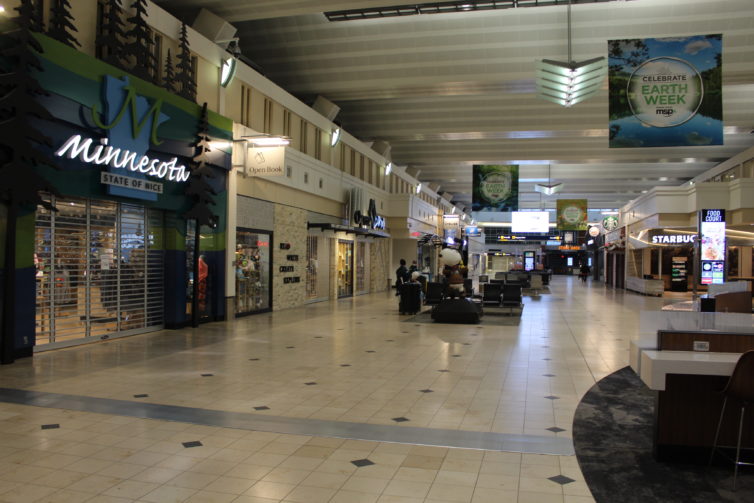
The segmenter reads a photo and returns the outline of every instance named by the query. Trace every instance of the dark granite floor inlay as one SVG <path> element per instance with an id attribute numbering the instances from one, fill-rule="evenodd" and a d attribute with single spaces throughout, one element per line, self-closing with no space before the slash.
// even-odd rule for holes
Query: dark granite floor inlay
<path id="1" fill-rule="evenodd" d="M 136 394 L 132 396 L 135 398 L 145 398 L 149 396 L 148 394 Z"/>
<path id="2" fill-rule="evenodd" d="M 364 459 L 355 460 L 351 461 L 352 464 L 358 467 L 362 467 L 367 466 L 374 465 L 375 463 L 366 458 Z"/>
<path id="3" fill-rule="evenodd" d="M 209 377 L 214 376 L 214 374 L 208 373 L 204 373 L 206 374 L 201 374 L 202 377 Z"/>
<path id="4" fill-rule="evenodd" d="M 261 359 L 257 358 L 253 358 L 249 359 L 249 361 L 258 361 Z"/>
<path id="5" fill-rule="evenodd" d="M 198 441 L 191 441 L 187 442 L 183 442 L 182 445 L 186 448 L 190 448 L 203 446 L 202 442 Z"/>
<path id="6" fill-rule="evenodd" d="M 56 429 L 60 428 L 60 425 L 58 424 L 44 424 L 46 425 L 41 425 L 41 429 L 44 430 L 52 429 Z"/>
<path id="7" fill-rule="evenodd" d="M 553 433 L 557 433 L 562 432 L 567 430 L 557 427 L 549 427 L 551 428 L 547 428 L 547 430 L 553 432 Z"/>
<path id="8" fill-rule="evenodd" d="M 419 390 L 420 392 L 425 393 L 431 393 L 434 391 L 430 389 L 422 389 L 424 390 Z"/>
<path id="9" fill-rule="evenodd" d="M 561 475 L 556 475 L 558 476 L 549 477 L 548 480 L 550 480 L 561 485 L 566 485 L 566 484 L 574 482 L 575 480 L 565 476 Z"/>
<path id="10" fill-rule="evenodd" d="M 397 418 L 392 418 L 392 421 L 399 423 L 404 422 L 410 421 L 408 418 L 404 417 L 395 417 Z"/>
<path id="11" fill-rule="evenodd" d="M 552 395 L 544 397 L 544 398 L 551 400 L 555 400 L 560 398 L 560 397 Z"/>
<path id="12" fill-rule="evenodd" d="M 754 499 L 754 470 L 744 468 L 739 470 L 737 491 L 732 491 L 733 466 L 713 467 L 697 466 L 657 462 L 652 455 L 655 393 L 648 389 L 628 366 L 598 381 L 584 396 L 575 411 L 573 427 L 573 441 L 579 465 L 596 503 L 646 503 L 651 502 L 674 503 L 751 503 Z"/>
<path id="13" fill-rule="evenodd" d="M 316 385 L 318 383 L 314 382 L 306 382 L 305 385 L 310 386 Z"/>
<path id="14" fill-rule="evenodd" d="M 253 406 L 254 410 L 260 411 L 265 410 L 270 410 L 270 408 L 266 406 L 256 406 L 258 407 L 254 407 Z"/>
<path id="15" fill-rule="evenodd" d="M 545 374 L 542 376 L 547 377 L 554 377 L 557 375 L 551 374 Z"/>
<path id="16" fill-rule="evenodd" d="M 339 366 L 344 367 L 351 367 L 351 365 L 349 364 L 342 364 Z"/>

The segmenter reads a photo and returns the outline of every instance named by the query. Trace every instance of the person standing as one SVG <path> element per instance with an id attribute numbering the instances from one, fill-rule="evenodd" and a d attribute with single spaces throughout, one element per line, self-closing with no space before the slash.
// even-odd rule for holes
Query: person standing
<path id="1" fill-rule="evenodd" d="M 400 264 L 396 271 L 396 296 L 400 295 L 401 286 L 405 283 L 409 281 L 410 274 L 406 265 L 405 259 L 400 259 Z"/>

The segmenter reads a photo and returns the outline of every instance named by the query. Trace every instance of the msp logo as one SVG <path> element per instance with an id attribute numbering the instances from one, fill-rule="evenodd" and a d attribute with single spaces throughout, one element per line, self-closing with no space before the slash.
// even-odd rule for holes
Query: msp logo
<path id="1" fill-rule="evenodd" d="M 92 106 L 92 121 L 95 126 L 107 132 L 107 137 L 95 138 L 73 135 L 55 152 L 56 156 L 72 159 L 76 158 L 85 163 L 106 167 L 113 176 L 102 176 L 101 182 L 108 185 L 108 194 L 156 201 L 158 194 L 162 192 L 162 183 L 147 181 L 146 176 L 177 182 L 186 182 L 190 176 L 189 170 L 174 157 L 166 161 L 146 155 L 151 147 L 162 143 L 157 134 L 158 127 L 170 118 L 161 112 L 162 100 L 157 98 L 151 105 L 145 97 L 139 96 L 127 77 L 120 79 L 105 75 L 103 82 L 104 107 L 101 113 L 97 104 Z"/>

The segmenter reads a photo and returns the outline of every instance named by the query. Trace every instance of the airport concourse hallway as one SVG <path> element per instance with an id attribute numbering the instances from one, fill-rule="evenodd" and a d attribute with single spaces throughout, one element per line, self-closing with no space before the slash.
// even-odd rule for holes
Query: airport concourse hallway
<path id="1" fill-rule="evenodd" d="M 176 331 L 166 331 L 42 354 L 0 368 L 0 502 L 55 502 L 418 503 L 453 502 L 584 503 L 593 501 L 574 456 L 571 434 L 574 411 L 581 397 L 597 380 L 627 365 L 629 340 L 638 328 L 640 310 L 658 310 L 666 300 L 607 289 L 600 283 L 581 284 L 576 277 L 556 277 L 538 297 L 525 296 L 523 315 L 498 324 L 448 325 L 421 323 L 399 314 L 393 293 L 367 295 Z"/>

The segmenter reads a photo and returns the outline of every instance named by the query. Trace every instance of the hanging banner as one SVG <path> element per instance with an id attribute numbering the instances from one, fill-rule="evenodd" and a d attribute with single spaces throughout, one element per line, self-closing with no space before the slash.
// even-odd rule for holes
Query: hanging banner
<path id="1" fill-rule="evenodd" d="M 518 187 L 519 169 L 518 165 L 473 165 L 473 190 L 472 211 L 488 211 L 497 212 L 518 210 Z"/>
<path id="2" fill-rule="evenodd" d="M 723 145 L 722 88 L 722 34 L 681 37 L 614 40 L 608 40 L 609 74 L 609 147 L 616 148 Z"/>
<path id="3" fill-rule="evenodd" d="M 557 199 L 557 230 L 587 230 L 587 215 L 588 203 L 586 199 Z"/>

